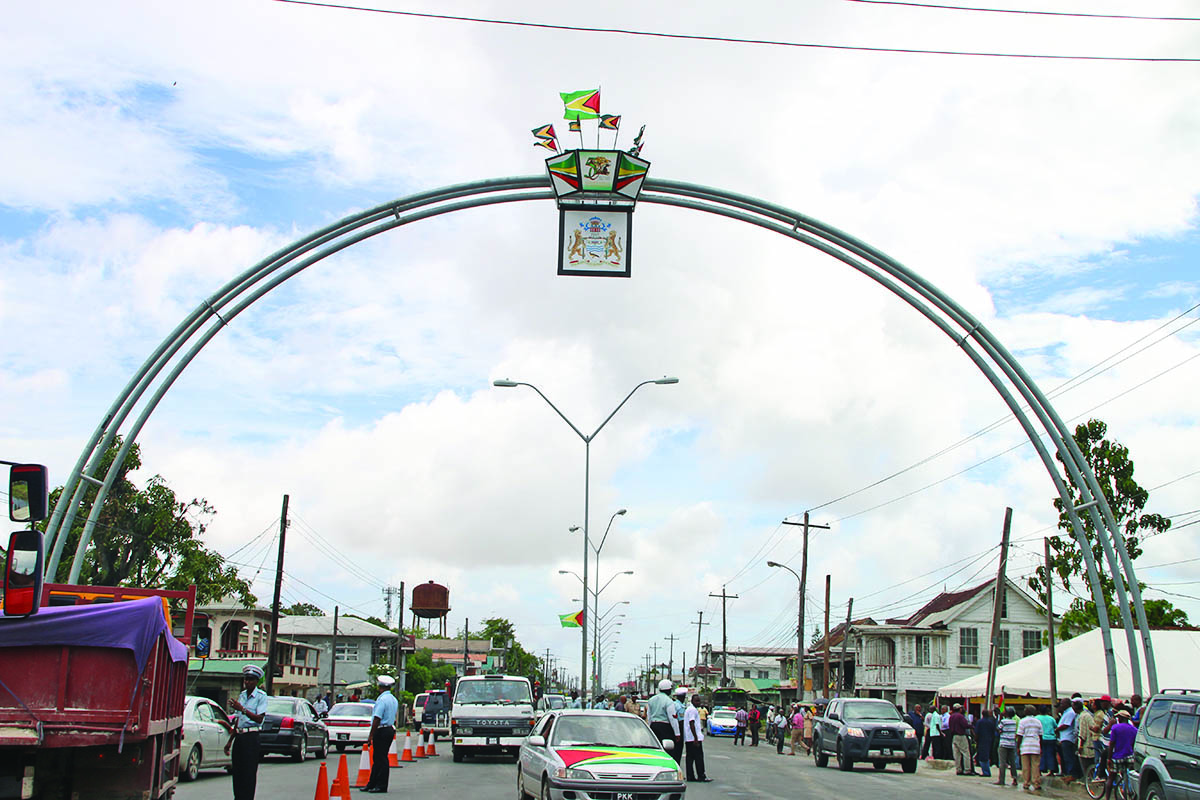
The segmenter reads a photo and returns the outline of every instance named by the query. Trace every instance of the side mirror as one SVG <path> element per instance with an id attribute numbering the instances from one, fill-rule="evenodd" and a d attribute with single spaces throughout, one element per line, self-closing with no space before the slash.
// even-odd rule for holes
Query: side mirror
<path id="1" fill-rule="evenodd" d="M 11 466 L 9 484 L 9 519 L 16 522 L 30 522 L 43 520 L 47 517 L 48 501 L 48 472 L 46 466 L 33 464 L 20 464 Z"/>
<path id="2" fill-rule="evenodd" d="M 546 739 L 540 735 L 534 734 L 529 736 L 527 741 L 530 746 L 539 747 L 544 747 L 546 744 Z"/>
<path id="3" fill-rule="evenodd" d="M 661 744 L 665 750 L 670 751 L 674 750 L 675 746 L 674 740 L 667 739 L 669 740 L 661 740 Z"/>
<path id="4" fill-rule="evenodd" d="M 26 617 L 35 614 L 40 604 L 43 581 L 44 542 L 42 533 L 34 530 L 23 530 L 11 533 L 5 564 L 3 611 L 6 617 Z"/>

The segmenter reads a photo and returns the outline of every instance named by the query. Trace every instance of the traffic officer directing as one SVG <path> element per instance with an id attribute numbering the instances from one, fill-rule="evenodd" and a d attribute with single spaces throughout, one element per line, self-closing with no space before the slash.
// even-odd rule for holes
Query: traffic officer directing
<path id="1" fill-rule="evenodd" d="M 669 679 L 663 679 L 659 684 L 659 693 L 650 698 L 647 709 L 647 719 L 656 738 L 662 741 L 670 741 L 674 743 L 676 733 L 679 727 L 676 706 L 670 695 L 673 684 Z"/>
<path id="2" fill-rule="evenodd" d="M 224 749 L 227 756 L 231 754 L 232 762 L 231 770 L 234 800 L 251 800 L 255 797 L 257 773 L 260 756 L 259 732 L 267 707 L 267 694 L 257 686 L 264 674 L 263 669 L 255 665 L 246 665 L 243 669 L 243 690 L 236 700 L 230 701 L 230 707 L 235 711 L 234 729 Z"/>
<path id="3" fill-rule="evenodd" d="M 370 775 L 367 784 L 359 790 L 371 793 L 384 793 L 388 791 L 389 768 L 388 754 L 395 736 L 395 726 L 398 710 L 398 702 L 390 691 L 390 687 L 395 683 L 395 679 L 387 675 L 379 675 L 377 681 L 382 690 L 375 701 L 369 738 L 372 746 L 372 759 Z"/>

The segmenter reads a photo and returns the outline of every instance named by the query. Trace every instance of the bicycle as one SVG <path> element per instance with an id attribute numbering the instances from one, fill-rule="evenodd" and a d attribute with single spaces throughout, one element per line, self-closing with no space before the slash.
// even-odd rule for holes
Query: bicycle
<path id="1" fill-rule="evenodd" d="M 1133 759 L 1120 759 L 1111 762 L 1110 769 L 1105 770 L 1103 764 L 1099 759 L 1090 772 L 1084 779 L 1086 793 L 1094 800 L 1100 800 L 1104 797 L 1106 786 L 1110 777 L 1113 779 L 1113 796 L 1119 800 L 1136 800 L 1128 773 Z"/>

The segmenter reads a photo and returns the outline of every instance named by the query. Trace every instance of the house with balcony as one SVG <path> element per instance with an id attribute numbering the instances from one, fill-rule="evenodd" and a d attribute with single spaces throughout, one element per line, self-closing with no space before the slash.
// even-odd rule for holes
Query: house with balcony
<path id="1" fill-rule="evenodd" d="M 941 593 L 908 617 L 877 621 L 869 617 L 853 620 L 848 627 L 843 623 L 831 630 L 827 641 L 822 637 L 806 650 L 805 669 L 817 697 L 827 683 L 832 686 L 831 695 L 844 686 L 843 693 L 886 699 L 907 708 L 916 703 L 928 704 L 939 687 L 979 672 L 988 666 L 995 583 L 995 578 L 965 590 Z M 999 666 L 1040 651 L 1046 626 L 1045 608 L 1014 582 L 1006 579 L 1002 596 L 997 662 Z M 825 651 L 829 651 L 829 678 L 824 677 Z"/>

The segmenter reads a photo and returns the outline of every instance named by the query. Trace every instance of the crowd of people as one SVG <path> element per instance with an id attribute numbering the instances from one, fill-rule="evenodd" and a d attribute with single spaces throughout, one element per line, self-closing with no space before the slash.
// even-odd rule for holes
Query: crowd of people
<path id="1" fill-rule="evenodd" d="M 997 785 L 1004 786 L 1010 773 L 1012 787 L 1018 786 L 1018 775 L 1025 791 L 1041 790 L 1043 776 L 1058 775 L 1067 784 L 1093 774 L 1098 763 L 1103 770 L 1109 762 L 1120 763 L 1132 756 L 1133 742 L 1142 711 L 1142 698 L 1134 694 L 1126 705 L 1106 695 L 1085 700 L 1079 693 L 1058 703 L 1056 709 L 1048 705 L 1005 705 L 982 709 L 979 715 L 965 713 L 962 704 L 932 706 L 926 711 L 919 704 L 903 716 L 919 735 L 921 758 L 953 760 L 957 774 L 990 777 L 993 764 L 998 769 Z"/>

